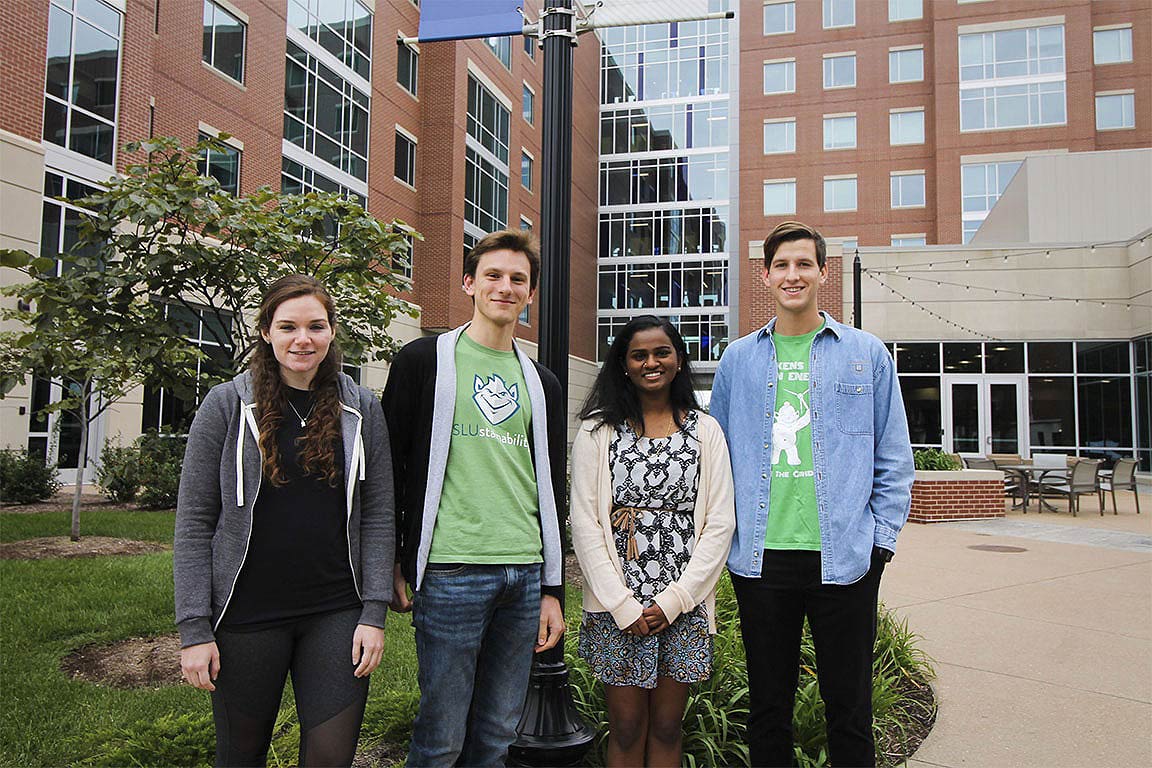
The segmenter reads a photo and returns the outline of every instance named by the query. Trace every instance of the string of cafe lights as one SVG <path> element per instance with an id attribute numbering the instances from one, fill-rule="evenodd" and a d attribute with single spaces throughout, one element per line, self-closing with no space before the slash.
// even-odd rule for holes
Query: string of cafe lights
<path id="1" fill-rule="evenodd" d="M 898 268 L 891 270 L 862 270 L 876 274 L 884 274 L 893 277 L 901 277 L 909 281 L 917 281 L 933 283 L 938 287 L 945 286 L 962 287 L 967 292 L 973 290 L 989 292 L 994 296 L 1003 295 L 1007 297 L 1018 296 L 1023 299 L 1030 298 L 1051 301 L 1071 302 L 1076 305 L 1083 304 L 1099 304 L 1103 309 L 1109 305 L 1122 306 L 1128 311 L 1134 307 L 1152 309 L 1152 305 L 1146 304 L 1134 303 L 1129 300 L 1064 297 L 1045 294 L 1030 293 L 1000 288 L 992 288 L 951 281 L 905 274 Z"/>
<path id="2" fill-rule="evenodd" d="M 1049 259 L 1054 253 L 1060 253 L 1068 251 L 1083 251 L 1086 247 L 1090 253 L 1095 253 L 1098 248 L 1113 247 L 1123 247 L 1139 242 L 1142 248 L 1148 247 L 1147 241 L 1152 234 L 1146 234 L 1140 237 L 1123 240 L 1097 242 L 1088 244 L 1057 246 L 1053 246 L 1022 251 L 1014 251 L 1010 253 L 997 253 L 988 255 L 965 257 L 962 261 L 963 267 L 968 267 L 974 262 L 997 260 L 1007 263 L 1011 259 L 1027 256 L 1042 255 Z M 907 271 L 913 268 L 926 266 L 929 271 L 937 267 L 948 269 L 960 268 L 961 259 L 943 261 L 939 260 L 916 262 L 899 265 L 898 269 L 903 269 Z"/>
<path id="3" fill-rule="evenodd" d="M 865 274 L 892 293 L 897 296 L 904 302 L 913 306 L 940 322 L 953 327 L 971 336 L 993 341 L 1001 340 L 957 323 L 942 316 L 936 312 L 924 306 L 885 282 L 875 273 L 865 270 Z"/>

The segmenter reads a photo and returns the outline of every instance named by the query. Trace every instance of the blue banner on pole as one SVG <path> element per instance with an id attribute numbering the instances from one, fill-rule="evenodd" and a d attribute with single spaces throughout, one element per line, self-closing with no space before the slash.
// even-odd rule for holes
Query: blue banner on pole
<path id="1" fill-rule="evenodd" d="M 423 0 L 420 4 L 420 19 L 418 37 L 421 42 L 429 41 L 476 38 L 522 34 L 524 21 L 518 9 L 522 6 L 524 0 Z"/>

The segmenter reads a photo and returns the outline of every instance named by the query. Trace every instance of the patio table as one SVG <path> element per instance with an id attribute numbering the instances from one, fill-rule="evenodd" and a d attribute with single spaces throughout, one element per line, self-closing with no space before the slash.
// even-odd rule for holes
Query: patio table
<path id="1" fill-rule="evenodd" d="M 1057 508 L 1047 502 L 1040 491 L 1045 479 L 1049 477 L 1066 479 L 1068 475 L 1068 468 L 1036 466 L 1029 464 L 1002 465 L 1001 469 L 1012 472 L 1020 478 L 1023 485 L 1024 496 L 1023 507 L 1025 513 L 1027 513 L 1028 501 L 1033 488 L 1037 488 L 1038 509 L 1047 508 L 1051 511 L 1056 512 Z"/>

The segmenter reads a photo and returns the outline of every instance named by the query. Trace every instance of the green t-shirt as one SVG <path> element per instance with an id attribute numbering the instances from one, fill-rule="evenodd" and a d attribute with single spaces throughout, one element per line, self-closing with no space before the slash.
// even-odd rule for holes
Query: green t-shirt
<path id="1" fill-rule="evenodd" d="M 821 550 L 821 544 L 815 488 L 810 419 L 809 364 L 813 340 L 823 326 L 802 336 L 784 336 L 773 334 L 778 369 L 775 410 L 772 435 L 770 500 L 764 547 L 768 549 L 795 550 Z"/>
<path id="2" fill-rule="evenodd" d="M 521 367 L 514 352 L 489 349 L 462 333 L 455 349 L 456 391 L 450 448 L 429 558 L 432 563 L 524 564 L 543 561 L 536 478 L 531 453 L 531 406 Z"/>

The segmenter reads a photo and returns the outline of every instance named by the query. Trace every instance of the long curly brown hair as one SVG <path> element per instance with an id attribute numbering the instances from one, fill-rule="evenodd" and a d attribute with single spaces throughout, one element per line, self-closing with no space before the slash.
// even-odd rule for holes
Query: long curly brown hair
<path id="1" fill-rule="evenodd" d="M 315 398 L 315 409 L 306 426 L 303 435 L 297 439 L 299 465 L 304 474 L 322 478 L 333 488 L 340 484 L 342 468 L 336 465 L 335 448 L 340 439 L 341 411 L 338 376 L 341 368 L 341 353 L 334 338 L 311 383 L 311 389 Z M 277 434 L 287 399 L 278 361 L 271 344 L 260 337 L 252 356 L 250 367 L 254 388 L 264 475 L 276 486 L 287 485 L 288 477 L 283 467 L 277 441 Z M 334 302 L 322 283 L 308 275 L 294 274 L 277 279 L 264 294 L 256 321 L 257 331 L 262 334 L 269 332 L 277 308 L 286 301 L 305 296 L 314 296 L 324 306 L 329 324 L 335 331 L 336 315 Z"/>

